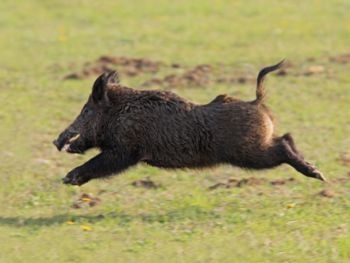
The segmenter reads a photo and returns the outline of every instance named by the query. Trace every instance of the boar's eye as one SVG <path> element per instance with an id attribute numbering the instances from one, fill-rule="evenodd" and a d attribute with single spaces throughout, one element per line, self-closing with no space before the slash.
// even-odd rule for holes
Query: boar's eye
<path id="1" fill-rule="evenodd" d="M 87 107 L 85 107 L 82 112 L 83 115 L 90 116 L 93 112 L 93 110 L 91 108 Z"/>

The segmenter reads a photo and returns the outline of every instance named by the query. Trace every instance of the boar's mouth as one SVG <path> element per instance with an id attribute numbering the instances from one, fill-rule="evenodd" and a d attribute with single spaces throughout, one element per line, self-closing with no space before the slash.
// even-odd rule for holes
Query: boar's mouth
<path id="1" fill-rule="evenodd" d="M 63 150 L 67 151 L 71 143 L 78 139 L 80 136 L 81 135 L 77 132 L 64 131 L 58 138 L 59 139 L 54 140 L 53 143 L 59 151 Z"/>

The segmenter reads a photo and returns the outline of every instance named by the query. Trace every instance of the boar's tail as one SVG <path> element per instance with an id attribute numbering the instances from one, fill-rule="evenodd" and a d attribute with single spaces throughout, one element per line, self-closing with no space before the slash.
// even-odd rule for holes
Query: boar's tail
<path id="1" fill-rule="evenodd" d="M 265 89 L 263 86 L 263 82 L 265 77 L 268 73 L 278 69 L 281 67 L 284 61 L 285 60 L 283 60 L 278 63 L 274 65 L 263 68 L 259 73 L 257 79 L 256 99 L 254 102 L 256 104 L 263 102 L 265 95 Z"/>

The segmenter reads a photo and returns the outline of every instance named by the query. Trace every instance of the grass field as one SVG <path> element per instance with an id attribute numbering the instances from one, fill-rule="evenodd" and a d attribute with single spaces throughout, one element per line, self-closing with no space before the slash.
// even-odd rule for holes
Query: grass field
<path id="1" fill-rule="evenodd" d="M 258 1 L 104 1 L 15 1 L 3 0 L 0 5 L 0 158 L 0 262 L 276 262 L 350 262 L 350 33 L 349 0 L 278 1 L 274 0 Z M 208 65 L 211 69 L 208 83 L 201 85 L 159 85 L 155 88 L 170 89 L 182 96 L 199 103 L 206 103 L 222 92 L 248 100 L 255 97 L 255 84 L 251 80 L 261 68 L 285 58 L 289 65 L 284 75 L 271 74 L 267 79 L 268 103 L 277 120 L 278 133 L 291 132 L 306 158 L 317 165 L 330 182 L 326 184 L 304 177 L 287 165 L 263 172 L 245 171 L 228 166 L 196 171 L 169 171 L 141 165 L 109 180 L 92 181 L 82 187 L 64 186 L 60 180 L 71 169 L 97 153 L 93 151 L 81 156 L 59 153 L 51 142 L 78 114 L 89 93 L 96 74 L 89 74 L 78 79 L 63 79 L 73 72 L 81 72 L 86 62 L 93 62 L 103 55 L 160 61 L 160 69 L 153 73 L 140 71 L 129 74 L 130 68 L 119 67 L 123 84 L 138 88 L 154 77 L 161 79 L 168 74 L 184 74 L 198 65 Z M 144 187 L 140 181 L 146 178 L 157 185 L 154 189 Z M 233 80 L 243 76 L 245 81 Z"/>

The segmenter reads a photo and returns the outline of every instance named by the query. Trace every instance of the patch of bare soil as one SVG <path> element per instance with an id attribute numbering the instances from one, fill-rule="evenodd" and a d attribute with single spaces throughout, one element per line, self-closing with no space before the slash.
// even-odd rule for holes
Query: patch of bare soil
<path id="1" fill-rule="evenodd" d="M 335 197 L 335 192 L 329 189 L 325 189 L 321 191 L 317 194 L 322 197 L 331 198 Z"/>
<path id="2" fill-rule="evenodd" d="M 326 71 L 324 66 L 320 65 L 312 65 L 310 66 L 302 73 L 306 76 L 314 75 L 324 73 Z"/>
<path id="3" fill-rule="evenodd" d="M 245 72 L 226 72 L 223 70 L 215 70 L 213 65 L 204 64 L 202 65 L 198 65 L 192 68 L 185 70 L 185 72 L 181 74 L 169 74 L 162 78 L 153 78 L 143 83 L 141 86 L 144 87 L 161 86 L 165 88 L 197 87 L 205 87 L 211 84 L 242 84 L 254 82 L 257 77 Z M 177 68 L 181 68 L 179 64 Z"/>
<path id="4" fill-rule="evenodd" d="M 264 183 L 266 181 L 262 178 L 259 178 L 252 177 L 248 178 L 245 178 L 238 181 L 237 180 L 236 187 L 253 186 L 260 185 Z"/>
<path id="5" fill-rule="evenodd" d="M 156 189 L 160 187 L 160 184 L 158 184 L 153 181 L 148 177 L 144 179 L 137 180 L 133 182 L 132 183 L 133 186 L 136 187 L 150 189 Z"/>
<path id="6" fill-rule="evenodd" d="M 350 166 L 350 153 L 345 153 L 341 154 L 341 155 L 339 159 L 342 164 L 342 165 L 346 166 Z"/>
<path id="7" fill-rule="evenodd" d="M 162 62 L 144 58 L 136 58 L 121 56 L 104 55 L 93 61 L 85 63 L 82 68 L 65 76 L 64 79 L 83 79 L 92 76 L 96 77 L 102 73 L 117 70 L 122 76 L 133 77 L 145 74 L 150 74 L 154 75 L 139 86 L 146 87 L 169 89 L 176 88 L 199 87 L 205 87 L 211 84 L 237 84 L 254 83 L 256 80 L 256 72 L 234 71 L 229 65 L 219 64 L 200 64 L 189 68 L 178 63 L 167 64 Z M 345 64 L 350 62 L 350 53 L 324 58 L 306 58 L 304 63 L 297 65 L 289 61 L 285 61 L 282 68 L 276 72 L 277 76 L 283 77 L 288 76 L 302 76 L 306 77 L 323 74 L 332 78 L 332 72 L 327 64 L 327 61 Z"/>
<path id="8" fill-rule="evenodd" d="M 167 66 L 165 63 L 144 58 L 135 58 L 104 55 L 95 60 L 96 61 L 87 62 L 83 65 L 82 69 L 71 73 L 65 76 L 64 79 L 83 79 L 92 76 L 97 76 L 105 72 L 116 70 L 121 74 L 130 77 L 134 77 L 143 74 L 151 73 L 153 74 L 157 73 L 162 69 L 173 71 L 164 76 L 154 77 L 140 85 L 142 87 L 150 87 L 159 86 L 163 88 L 196 87 L 204 87 L 214 83 L 226 83 L 230 84 L 235 83 L 240 83 L 255 82 L 256 75 L 254 76 L 245 72 L 226 72 L 227 68 L 214 73 L 213 70 L 214 65 L 202 64 L 189 68 L 184 67 L 178 63 L 173 63 Z M 222 65 L 220 67 L 226 67 Z"/>
<path id="9" fill-rule="evenodd" d="M 136 76 L 143 73 L 157 73 L 162 63 L 158 61 L 153 61 L 148 59 L 142 58 L 130 58 L 122 56 L 118 57 L 116 56 L 112 56 L 104 55 L 94 61 L 85 63 L 82 70 L 69 74 L 63 78 L 66 79 L 81 79 L 86 78 L 92 76 L 96 76 L 101 74 L 105 72 L 109 72 L 114 70 L 118 70 L 120 72 L 124 75 L 131 76 Z"/>
<path id="10" fill-rule="evenodd" d="M 92 194 L 82 193 L 76 201 L 74 201 L 71 207 L 77 209 L 83 208 L 86 207 L 92 207 L 97 205 L 100 204 L 101 200 L 99 197 L 94 197 Z"/>
<path id="11" fill-rule="evenodd" d="M 348 54 L 342 54 L 335 56 L 333 56 L 329 57 L 329 61 L 341 64 L 345 64 L 350 63 L 350 53 L 346 53 Z"/>
<path id="12" fill-rule="evenodd" d="M 247 186 L 254 186 L 266 184 L 269 184 L 274 186 L 285 185 L 289 183 L 295 182 L 295 178 L 280 179 L 272 180 L 268 180 L 264 178 L 248 177 L 250 178 L 246 178 L 240 179 L 230 178 L 226 181 L 217 183 L 209 187 L 208 190 L 214 190 L 218 188 L 232 188 L 236 187 L 239 188 Z"/>
<path id="13" fill-rule="evenodd" d="M 270 181 L 270 184 L 275 186 L 280 185 L 284 185 L 290 183 L 295 182 L 295 179 L 291 177 L 292 178 L 284 179 L 278 179 Z"/>
<path id="14" fill-rule="evenodd" d="M 235 84 L 239 84 L 254 83 L 256 80 L 256 75 L 251 74 L 246 72 L 229 72 L 220 74 L 219 73 L 219 77 L 215 80 L 216 83 Z"/>
<path id="15" fill-rule="evenodd" d="M 298 68 L 292 63 L 290 62 L 285 62 L 280 70 L 278 70 L 276 74 L 281 77 L 288 76 L 288 75 L 295 76 L 309 76 L 316 75 L 324 73 L 328 73 L 328 72 L 324 66 L 317 63 L 314 58 L 310 58 L 306 60 L 308 65 L 311 61 L 313 63 L 310 65 Z"/>
<path id="16" fill-rule="evenodd" d="M 160 86 L 164 86 L 167 88 L 185 87 L 189 86 L 196 87 L 203 86 L 207 86 L 210 82 L 212 70 L 212 66 L 205 64 L 199 65 L 187 70 L 181 74 L 169 74 L 162 78 L 153 78 L 148 81 L 144 82 L 141 86 L 147 87 L 155 85 Z M 172 66 L 176 65 L 175 69 L 182 67 L 178 64 L 173 64 Z"/>

